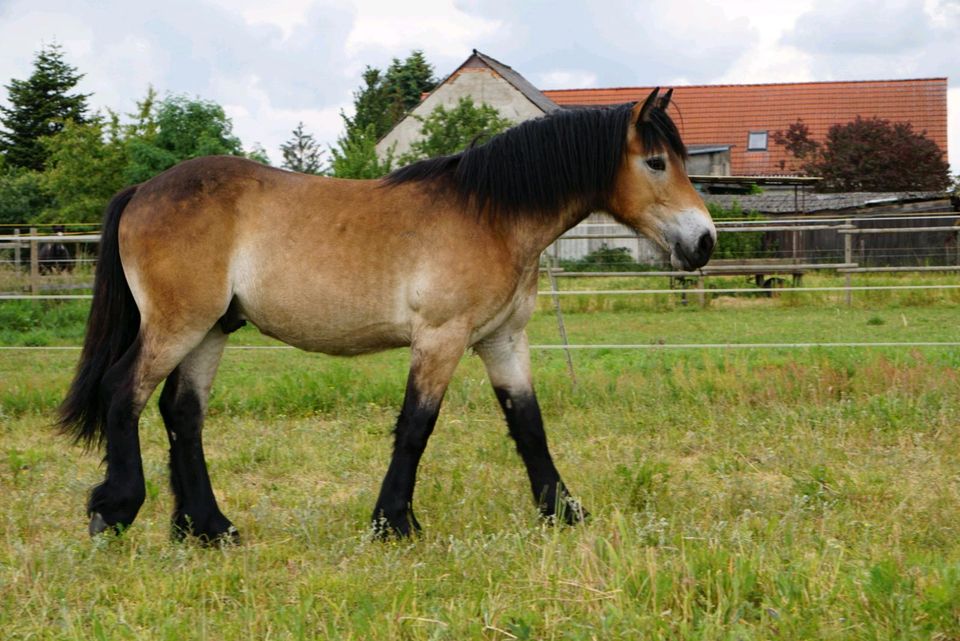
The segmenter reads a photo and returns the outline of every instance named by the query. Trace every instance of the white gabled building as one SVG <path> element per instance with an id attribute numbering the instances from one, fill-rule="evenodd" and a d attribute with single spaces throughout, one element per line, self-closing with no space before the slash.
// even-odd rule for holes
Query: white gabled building
<path id="1" fill-rule="evenodd" d="M 396 157 L 409 151 L 411 143 L 418 139 L 421 125 L 417 117 L 426 118 L 437 106 L 453 109 L 461 98 L 470 96 L 476 104 L 484 103 L 496 109 L 500 115 L 515 124 L 557 110 L 558 106 L 513 69 L 475 50 L 464 63 L 446 78 L 377 143 L 377 153 L 383 159 L 391 148 Z"/>
<path id="2" fill-rule="evenodd" d="M 512 68 L 474 49 L 472 54 L 452 73 L 447 77 L 376 144 L 377 155 L 383 160 L 391 150 L 395 157 L 409 151 L 411 144 L 419 137 L 421 125 L 419 118 L 426 118 L 438 105 L 449 109 L 455 107 L 461 98 L 470 96 L 476 104 L 486 104 L 496 109 L 501 116 L 515 123 L 542 116 L 561 108 Z M 602 246 L 627 248 L 636 261 L 654 263 L 661 261 L 662 253 L 653 243 L 642 237 L 635 239 L 561 239 L 548 249 L 547 254 L 560 260 L 579 259 Z M 633 233 L 628 228 L 615 222 L 606 214 L 596 213 L 568 233 L 574 236 L 624 234 Z"/>

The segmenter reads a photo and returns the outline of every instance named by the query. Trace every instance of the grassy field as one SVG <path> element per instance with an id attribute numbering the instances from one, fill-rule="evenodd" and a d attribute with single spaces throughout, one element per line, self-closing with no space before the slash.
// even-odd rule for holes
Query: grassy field
<path id="1" fill-rule="evenodd" d="M 121 538 L 88 540 L 83 508 L 87 490 L 102 474 L 98 455 L 74 449 L 47 428 L 78 355 L 73 351 L 0 351 L 0 639 L 960 639 L 960 348 L 829 348 L 825 349 L 582 351 L 574 353 L 578 384 L 572 387 L 560 352 L 535 351 L 534 368 L 553 451 L 565 479 L 594 516 L 582 527 L 548 527 L 537 521 L 524 476 L 477 357 L 466 356 L 457 374 L 421 468 L 416 505 L 426 533 L 418 540 L 382 544 L 368 540 L 367 521 L 389 456 L 390 430 L 402 395 L 407 358 L 402 351 L 349 360 L 285 351 L 228 351 L 215 386 L 206 430 L 208 460 L 218 500 L 245 537 L 240 547 L 213 550 L 169 541 L 165 435 L 153 403 L 141 422 L 149 497 L 134 527 Z M 833 295 L 718 298 L 706 309 L 634 298 L 590 297 L 563 300 L 571 342 L 659 344 L 755 342 L 956 341 L 960 299 L 954 291 L 859 295 L 849 310 Z M 49 304 L 2 302 L 0 306 L 0 342 L 9 345 L 76 345 L 81 337 L 85 303 Z M 555 320 L 545 299 L 530 328 L 534 344 L 558 343 Z M 274 344 L 246 327 L 232 344 Z M 609 288 L 579 281 L 564 287 Z"/>

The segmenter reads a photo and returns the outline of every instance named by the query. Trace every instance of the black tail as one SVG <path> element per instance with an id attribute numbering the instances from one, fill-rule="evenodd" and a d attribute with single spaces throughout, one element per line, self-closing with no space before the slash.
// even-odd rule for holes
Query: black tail
<path id="1" fill-rule="evenodd" d="M 107 207 L 102 227 L 92 304 L 87 323 L 85 340 L 76 373 L 68 393 L 58 410 L 59 419 L 57 424 L 62 431 L 88 446 L 101 443 L 108 407 L 100 392 L 101 382 L 107 370 L 123 356 L 137 338 L 140 322 L 140 315 L 123 272 L 119 252 L 118 231 L 121 215 L 137 189 L 136 185 L 127 188 L 116 194 Z"/>

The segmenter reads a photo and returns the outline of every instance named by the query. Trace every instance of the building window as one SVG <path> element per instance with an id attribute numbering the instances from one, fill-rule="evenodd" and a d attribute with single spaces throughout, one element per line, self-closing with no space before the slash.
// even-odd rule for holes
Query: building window
<path id="1" fill-rule="evenodd" d="M 748 135 L 748 140 L 747 151 L 767 151 L 768 147 L 768 131 L 750 131 Z"/>

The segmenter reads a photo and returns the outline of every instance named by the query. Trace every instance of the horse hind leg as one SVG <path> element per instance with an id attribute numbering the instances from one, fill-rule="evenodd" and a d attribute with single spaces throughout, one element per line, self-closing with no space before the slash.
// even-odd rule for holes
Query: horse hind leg
<path id="1" fill-rule="evenodd" d="M 123 356 L 106 372 L 100 385 L 100 393 L 107 410 L 103 433 L 106 444 L 105 462 L 107 469 L 105 480 L 91 490 L 87 509 L 90 519 L 89 531 L 92 536 L 109 529 L 121 532 L 132 524 L 146 497 L 146 492 L 140 448 L 139 422 L 141 412 L 155 389 L 202 340 L 209 330 L 185 330 L 170 332 L 144 321 L 136 339 Z"/>
<path id="2" fill-rule="evenodd" d="M 177 339 L 160 340 L 161 336 L 142 325 L 137 337 L 121 358 L 105 374 L 100 385 L 101 402 L 107 408 L 104 429 L 106 474 L 103 482 L 93 488 L 88 502 L 89 532 L 93 536 L 110 528 L 120 533 L 132 524 L 145 498 L 145 485 L 139 439 L 139 418 L 143 408 L 155 388 L 202 337 L 188 334 Z"/>
<path id="3" fill-rule="evenodd" d="M 159 403 L 170 445 L 170 478 L 175 504 L 172 520 L 172 535 L 176 540 L 191 534 L 204 543 L 223 542 L 235 542 L 240 539 L 237 530 L 219 509 L 212 488 L 205 460 L 202 442 L 202 427 L 212 382 L 217 370 L 228 335 L 218 326 L 214 326 L 198 346 L 194 348 L 167 378 Z"/>
<path id="4" fill-rule="evenodd" d="M 138 421 L 143 405 L 136 397 L 134 380 L 138 362 L 141 355 L 141 343 L 138 337 L 119 360 L 108 369 L 100 385 L 100 393 L 107 411 L 104 429 L 106 474 L 104 481 L 92 489 L 86 509 L 90 518 L 89 532 L 92 536 L 111 528 L 121 532 L 132 524 L 145 498 L 145 486 L 143 474 L 138 431 Z"/>

